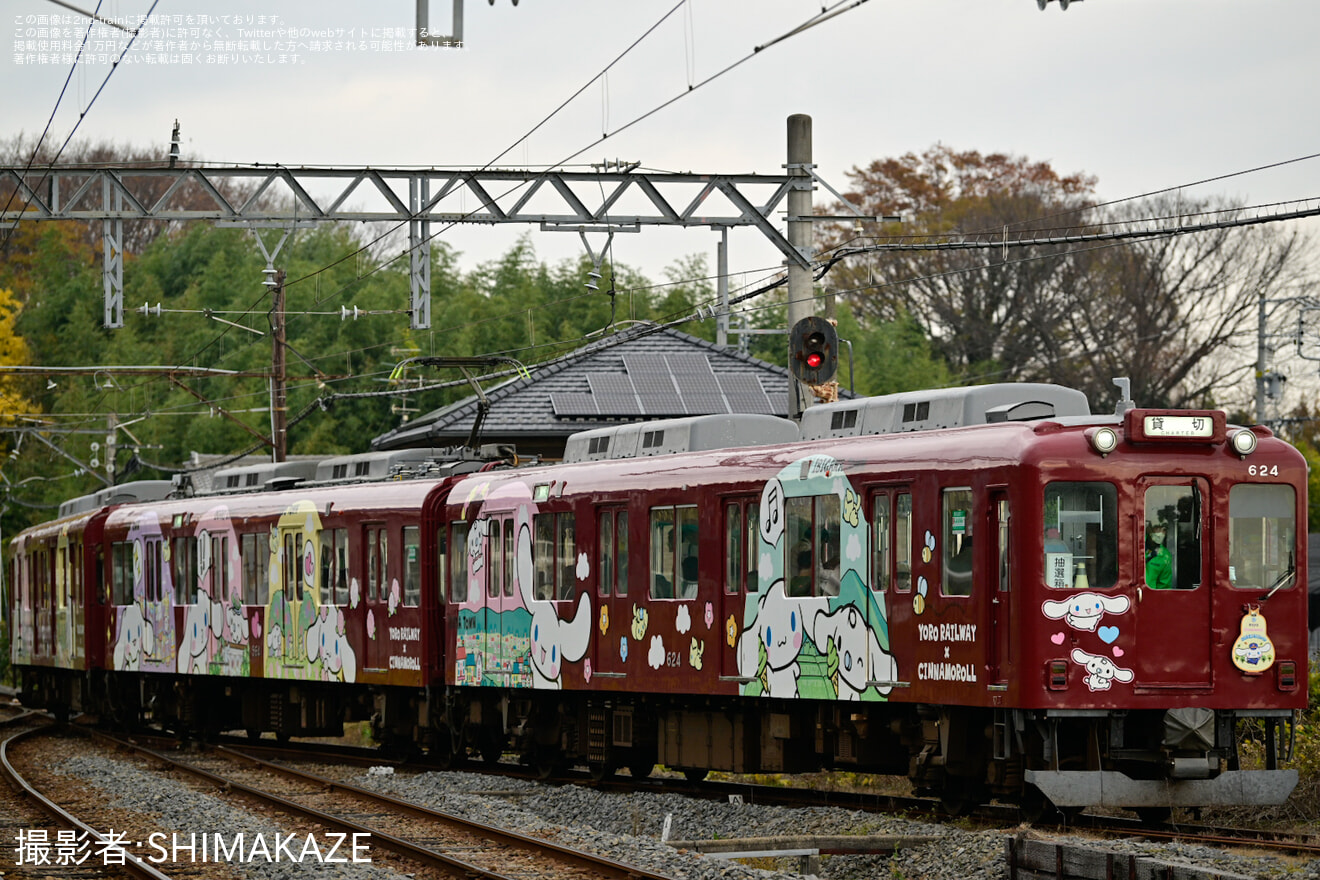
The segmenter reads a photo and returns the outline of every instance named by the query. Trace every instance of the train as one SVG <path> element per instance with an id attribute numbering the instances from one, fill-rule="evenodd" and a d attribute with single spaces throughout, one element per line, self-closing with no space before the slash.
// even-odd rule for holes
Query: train
<path id="1" fill-rule="evenodd" d="M 1287 761 L 1298 715 L 1307 705 L 1306 461 L 1265 427 L 1229 425 L 1224 411 L 1139 408 L 1124 390 L 1114 413 L 1093 414 L 1084 393 L 1048 383 L 1006 383 L 843 400 L 809 408 L 797 422 L 767 415 L 711 415 L 598 427 L 570 436 L 561 462 L 519 462 L 508 448 L 417 449 L 224 468 L 203 493 L 181 480 L 129 483 L 66 502 L 58 518 L 13 537 L 7 561 L 10 650 L 25 704 L 129 726 L 151 725 L 202 736 L 230 730 L 287 737 L 339 735 L 345 723 L 367 721 L 382 748 L 423 751 L 442 763 L 517 754 L 542 774 L 576 764 L 600 779 L 622 768 L 644 777 L 659 763 L 699 780 L 709 772 L 793 773 L 832 769 L 903 775 L 954 812 L 997 798 L 1030 812 L 1118 806 L 1155 819 L 1176 807 L 1282 803 L 1298 781 Z M 1247 760 L 1238 748 L 1244 726 L 1264 744 Z"/>

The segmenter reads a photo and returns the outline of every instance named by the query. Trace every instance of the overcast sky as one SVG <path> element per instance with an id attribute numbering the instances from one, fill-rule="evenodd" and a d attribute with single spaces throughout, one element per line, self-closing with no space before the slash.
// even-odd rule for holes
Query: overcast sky
<path id="1" fill-rule="evenodd" d="M 848 168 L 943 142 L 953 148 L 1009 152 L 1051 162 L 1057 171 L 1095 174 L 1102 197 L 1120 198 L 1320 153 L 1320 114 L 1313 94 L 1320 77 L 1320 3 L 1294 0 L 1086 0 L 1040 12 L 1033 0 L 870 0 L 851 11 L 766 49 L 733 70 L 574 160 L 624 159 L 657 169 L 723 173 L 781 173 L 787 116 L 799 112 L 814 117 L 814 158 L 823 177 L 842 190 Z M 159 0 L 156 10 L 170 28 L 200 26 L 199 16 L 228 16 L 212 39 L 241 39 L 240 28 L 288 27 L 384 40 L 385 48 L 312 50 L 315 34 L 302 35 L 294 63 L 207 62 L 215 46 L 178 46 L 178 32 L 153 34 L 167 45 L 140 46 L 147 54 L 194 52 L 194 63 L 143 64 L 142 52 L 116 72 L 79 129 L 79 137 L 165 146 L 175 118 L 182 124 L 184 156 L 197 160 L 279 164 L 480 166 L 495 158 L 670 11 L 676 0 L 481 0 L 467 0 L 463 49 L 415 49 L 401 33 L 414 24 L 415 0 L 350 3 L 343 0 Z M 812 0 L 689 0 L 596 84 L 497 164 L 554 164 L 797 26 L 822 8 Z M 19 45 L 43 15 L 76 30 L 80 18 L 47 0 L 7 0 L 0 135 L 41 132 L 70 67 L 58 54 L 54 63 L 18 63 Z M 1318 159 L 1189 189 L 1190 196 L 1228 195 L 1255 203 L 1317 196 Z M 662 267 L 678 255 L 705 251 L 714 265 L 715 233 L 695 230 L 649 230 L 615 238 L 615 256 L 659 279 Z M 476 227 L 444 235 L 461 250 L 465 269 L 503 252 L 522 229 Z M 109 67 L 101 63 L 76 73 L 53 124 L 62 137 L 85 108 Z M 738 273 L 778 264 L 779 257 L 750 229 L 731 236 L 731 269 Z M 552 261 L 582 252 L 576 236 L 535 231 L 537 253 Z M 101 14 L 136 20 L 151 0 L 105 0 Z M 431 0 L 432 25 L 443 32 L 450 23 L 451 0 Z"/>

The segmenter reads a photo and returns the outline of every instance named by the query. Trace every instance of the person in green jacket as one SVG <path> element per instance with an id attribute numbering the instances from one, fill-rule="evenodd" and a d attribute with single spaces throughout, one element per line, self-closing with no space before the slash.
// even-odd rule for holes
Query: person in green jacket
<path id="1" fill-rule="evenodd" d="M 1172 585 L 1172 564 L 1170 552 L 1165 544 L 1166 529 L 1163 524 L 1156 523 L 1147 526 L 1146 557 L 1146 585 L 1153 589 L 1169 589 Z"/>

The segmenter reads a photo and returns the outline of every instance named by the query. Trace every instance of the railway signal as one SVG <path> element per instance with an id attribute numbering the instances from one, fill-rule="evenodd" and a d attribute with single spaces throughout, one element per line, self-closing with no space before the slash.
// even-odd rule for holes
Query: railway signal
<path id="1" fill-rule="evenodd" d="M 819 316 L 809 316 L 795 323 L 790 333 L 790 369 L 795 378 L 808 385 L 820 385 L 832 379 L 837 371 L 837 331 L 831 322 Z"/>

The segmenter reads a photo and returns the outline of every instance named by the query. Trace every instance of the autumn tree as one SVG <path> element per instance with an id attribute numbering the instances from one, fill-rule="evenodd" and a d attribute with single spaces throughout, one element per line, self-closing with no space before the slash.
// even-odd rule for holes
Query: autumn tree
<path id="1" fill-rule="evenodd" d="M 1015 242 L 1097 231 L 1122 220 L 1169 216 L 1189 219 L 1213 209 L 1220 220 L 1232 216 L 1221 203 L 1152 201 L 1116 209 L 1096 205 L 1095 179 L 1083 174 L 1062 175 L 1046 163 L 1009 155 L 960 152 L 939 144 L 921 154 L 877 161 L 849 173 L 854 188 L 844 196 L 866 215 L 902 215 L 902 225 L 866 226 L 860 231 L 836 225 L 826 233 L 825 247 L 859 250 L 828 276 L 829 284 L 851 300 L 862 317 L 892 319 L 906 310 L 917 321 L 958 379 L 970 383 L 1007 380 L 1054 381 L 1084 390 L 1096 409 L 1107 408 L 1117 396 L 1111 378 L 1130 376 L 1135 400 L 1144 405 L 1198 405 L 1227 390 L 1249 362 L 1236 351 L 1250 325 L 1257 296 L 1288 285 L 1299 270 L 1303 242 L 1296 234 L 1267 227 L 1234 228 L 1097 245 L 1036 244 L 1024 248 Z M 943 243 L 950 247 L 925 250 L 864 250 L 873 241 L 902 244 Z M 957 250 L 968 241 L 982 246 Z"/>

